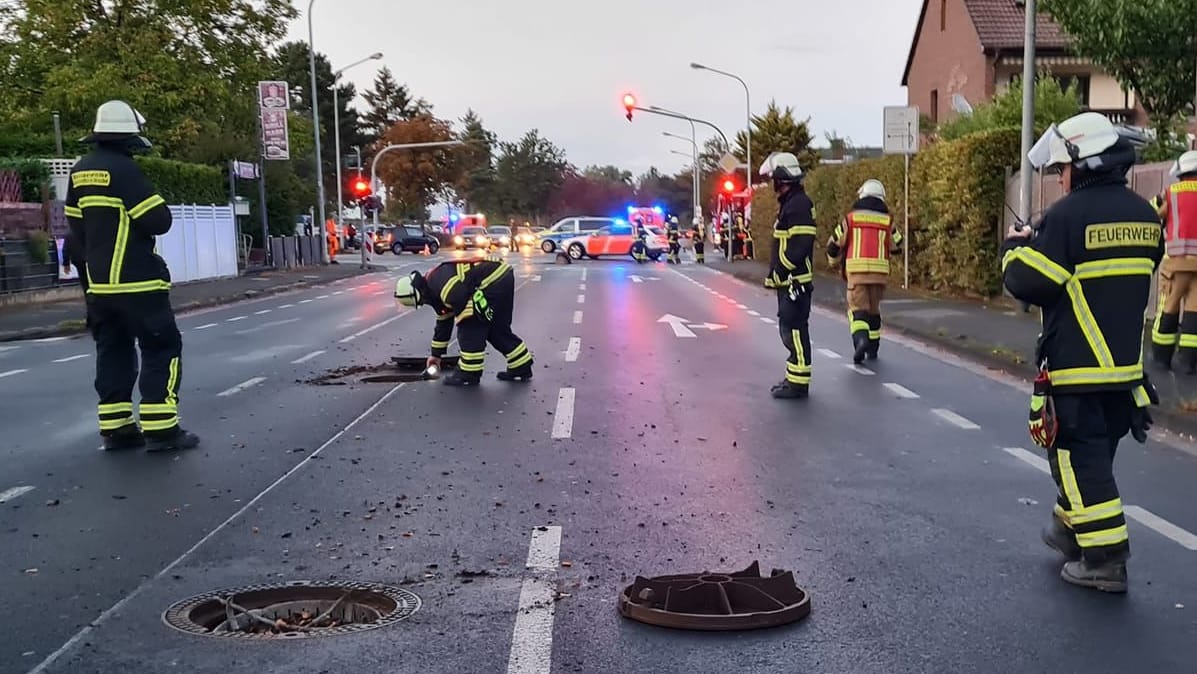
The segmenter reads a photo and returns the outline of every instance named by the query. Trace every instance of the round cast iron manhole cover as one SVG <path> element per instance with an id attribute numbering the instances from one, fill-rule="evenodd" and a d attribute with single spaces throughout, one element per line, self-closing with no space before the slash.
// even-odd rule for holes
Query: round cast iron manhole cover
<path id="1" fill-rule="evenodd" d="M 691 630 L 722 631 L 745 630 L 771 627 L 795 622 L 808 616 L 811 610 L 809 595 L 796 584 L 791 571 L 774 570 L 768 577 L 761 576 L 758 562 L 754 561 L 746 570 L 732 573 L 710 573 L 671 575 L 649 578 L 639 577 L 621 593 L 618 605 L 621 615 L 632 620 L 659 626 Z"/>
<path id="2" fill-rule="evenodd" d="M 295 581 L 281 584 L 262 584 L 209 592 L 177 602 L 164 612 L 163 621 L 171 627 L 190 634 L 251 640 L 329 636 L 352 633 L 387 626 L 408 618 L 420 608 L 421 600 L 417 595 L 404 589 L 374 583 Z"/>

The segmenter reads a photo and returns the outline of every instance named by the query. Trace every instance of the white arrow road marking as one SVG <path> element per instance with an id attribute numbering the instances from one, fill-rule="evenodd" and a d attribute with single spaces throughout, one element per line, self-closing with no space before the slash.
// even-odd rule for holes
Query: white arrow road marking
<path id="1" fill-rule="evenodd" d="M 692 328 L 705 329 L 713 331 L 727 329 L 728 326 L 720 324 L 716 324 L 707 322 L 709 323 L 695 324 L 689 324 L 688 327 Z"/>
<path id="2" fill-rule="evenodd" d="M 667 314 L 658 319 L 657 323 L 666 323 L 670 325 L 676 337 L 683 338 L 695 338 L 696 334 L 687 327 L 685 319 L 669 314 Z"/>
<path id="3" fill-rule="evenodd" d="M 538 282 L 542 280 L 542 276 L 538 274 L 531 277 L 531 281 L 536 282 Z"/>

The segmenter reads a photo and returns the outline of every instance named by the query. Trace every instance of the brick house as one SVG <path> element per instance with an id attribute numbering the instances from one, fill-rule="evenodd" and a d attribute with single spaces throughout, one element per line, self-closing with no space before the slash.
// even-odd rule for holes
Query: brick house
<path id="1" fill-rule="evenodd" d="M 901 83 L 907 88 L 908 104 L 916 107 L 933 125 L 955 116 L 954 97 L 957 93 L 973 106 L 989 100 L 1022 74 L 1025 27 L 1025 3 L 1021 0 L 923 0 Z M 1036 63 L 1038 69 L 1046 69 L 1065 86 L 1075 81 L 1084 107 L 1106 115 L 1117 123 L 1143 124 L 1145 116 L 1133 93 L 1124 91 L 1118 82 L 1088 60 L 1069 53 L 1069 38 L 1049 16 L 1041 12 L 1037 18 Z"/>

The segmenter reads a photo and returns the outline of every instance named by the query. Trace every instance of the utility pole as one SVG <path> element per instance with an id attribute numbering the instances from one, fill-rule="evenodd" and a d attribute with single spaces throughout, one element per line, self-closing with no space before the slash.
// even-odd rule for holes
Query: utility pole
<path id="1" fill-rule="evenodd" d="M 1030 225 L 1033 184 L 1033 170 L 1028 156 L 1034 143 L 1035 85 L 1036 36 L 1037 0 L 1025 0 L 1025 11 L 1024 61 L 1022 86 L 1023 92 L 1020 186 L 1020 199 L 1018 217 L 1023 225 Z"/>

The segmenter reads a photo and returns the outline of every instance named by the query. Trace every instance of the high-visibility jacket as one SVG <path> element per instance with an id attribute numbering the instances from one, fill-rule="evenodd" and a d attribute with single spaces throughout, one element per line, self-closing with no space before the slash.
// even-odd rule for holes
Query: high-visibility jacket
<path id="1" fill-rule="evenodd" d="M 844 260 L 844 270 L 848 275 L 863 274 L 877 274 L 888 276 L 890 269 L 890 251 L 903 243 L 901 233 L 895 227 L 883 201 L 875 198 L 868 198 L 857 202 L 836 228 L 831 241 L 836 244 L 838 255 L 828 255 L 833 258 L 842 256 Z"/>
<path id="2" fill-rule="evenodd" d="M 485 295 L 488 289 L 505 276 L 513 276 L 513 271 L 508 263 L 496 257 L 489 257 L 468 261 L 452 261 L 439 264 L 422 277 L 419 289 L 426 303 L 436 311 L 437 317 L 431 348 L 432 356 L 442 357 L 449 347 L 454 325 L 474 315 L 474 294 L 480 291 Z"/>
<path id="3" fill-rule="evenodd" d="M 1144 406 L 1147 392 L 1143 389 L 1142 345 L 1145 310 L 1149 299 L 1151 278 L 1164 253 L 1162 227 L 1152 206 L 1126 186 L 1125 179 L 1119 174 L 1090 179 L 1048 209 L 1033 241 L 1010 239 L 1003 246 L 1002 268 L 1005 285 L 1017 299 L 1042 307 L 1043 328 L 1036 354 L 1037 365 L 1045 361 L 1054 390 L 1060 393 L 1082 393 L 1106 390 L 1131 390 Z"/>
<path id="4" fill-rule="evenodd" d="M 769 281 L 775 286 L 788 286 L 796 283 L 808 288 L 813 286 L 813 267 L 812 258 L 816 233 L 814 204 L 800 185 L 793 185 L 787 192 L 779 196 L 779 212 L 775 223 L 771 248 Z"/>
<path id="5" fill-rule="evenodd" d="M 1167 253 L 1170 257 L 1197 256 L 1197 180 L 1191 179 L 1178 182 L 1170 186 L 1165 190 L 1160 208 L 1160 214 L 1164 221 Z"/>
<path id="6" fill-rule="evenodd" d="M 80 272 L 84 276 L 88 294 L 111 295 L 170 290 L 170 276 L 165 262 L 156 252 L 156 237 L 165 234 L 171 227 L 172 217 L 164 199 L 156 192 L 132 156 L 112 146 L 101 144 L 77 162 L 71 169 L 65 201 L 65 212 L 71 232 L 85 262 Z"/>

